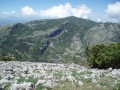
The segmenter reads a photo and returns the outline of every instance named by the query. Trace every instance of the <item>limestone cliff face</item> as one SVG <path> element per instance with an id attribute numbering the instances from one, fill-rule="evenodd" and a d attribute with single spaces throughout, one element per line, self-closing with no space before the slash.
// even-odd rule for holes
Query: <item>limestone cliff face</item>
<path id="1" fill-rule="evenodd" d="M 85 62 L 86 60 L 86 55 L 85 51 L 86 47 L 91 46 L 95 44 L 106 44 L 110 43 L 119 42 L 120 40 L 120 24 L 114 23 L 97 23 L 93 21 L 85 19 L 73 17 L 68 17 L 60 19 L 42 20 L 37 20 L 22 24 L 21 23 L 15 24 L 12 26 L 7 26 L 3 28 L 0 28 L 0 56 L 4 56 L 9 54 L 7 53 L 9 53 L 15 56 L 16 59 L 18 60 L 27 61 L 25 60 L 32 61 L 53 62 Z"/>
<path id="2" fill-rule="evenodd" d="M 100 44 L 105 44 L 109 43 L 118 42 L 120 41 L 120 28 L 118 24 L 116 24 L 108 23 L 110 24 L 106 23 L 100 23 L 102 24 L 98 24 L 91 28 L 87 31 L 84 38 L 85 42 L 89 45 Z"/>

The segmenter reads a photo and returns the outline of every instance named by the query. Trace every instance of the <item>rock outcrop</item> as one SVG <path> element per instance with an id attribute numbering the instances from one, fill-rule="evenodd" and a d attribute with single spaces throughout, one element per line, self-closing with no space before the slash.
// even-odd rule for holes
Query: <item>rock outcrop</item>
<path id="1" fill-rule="evenodd" d="M 99 88 L 103 88 L 103 86 L 107 87 L 105 88 L 113 88 L 119 83 L 120 77 L 120 69 L 114 69 L 110 68 L 106 70 L 92 69 L 88 67 L 84 67 L 79 65 L 73 64 L 64 64 L 46 63 L 28 62 L 19 62 L 14 61 L 10 62 L 0 62 L 0 90 L 7 90 L 5 89 L 7 86 L 8 90 L 33 90 L 37 89 L 40 85 L 44 88 L 55 88 L 61 85 L 61 81 L 62 82 L 68 83 L 67 82 L 77 85 L 79 87 L 83 87 L 86 85 L 94 84 L 96 87 L 99 86 Z M 104 85 L 102 86 L 101 82 L 103 82 L 107 84 Z M 8 73 L 12 70 L 13 73 Z M 95 88 L 93 86 L 89 86 L 91 89 L 92 87 Z M 109 82 L 106 83 L 106 79 Z M 87 90 L 89 90 L 88 88 Z M 105 89 L 107 90 L 109 89 Z M 25 73 L 26 72 L 28 73 Z"/>

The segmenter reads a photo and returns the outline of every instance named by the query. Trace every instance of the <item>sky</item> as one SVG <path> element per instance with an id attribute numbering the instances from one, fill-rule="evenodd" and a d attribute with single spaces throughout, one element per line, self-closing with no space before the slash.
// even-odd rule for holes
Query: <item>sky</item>
<path id="1" fill-rule="evenodd" d="M 75 16 L 80 18 L 89 19 L 99 22 L 120 22 L 120 0 L 0 0 L 0 19 L 6 18 L 8 19 L 13 18 L 17 19 L 15 18 L 23 19 L 21 18 L 33 20 L 34 19 L 47 19 L 58 18 L 62 18 L 70 16 Z"/>

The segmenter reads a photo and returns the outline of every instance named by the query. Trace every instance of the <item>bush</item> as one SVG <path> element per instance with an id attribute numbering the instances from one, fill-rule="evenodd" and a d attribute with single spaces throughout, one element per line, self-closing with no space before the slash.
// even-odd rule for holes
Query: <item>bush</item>
<path id="1" fill-rule="evenodd" d="M 91 67 L 96 68 L 101 68 L 99 69 L 106 68 L 110 68 L 108 67 L 116 68 L 120 68 L 120 43 L 114 43 L 116 44 L 103 45 L 105 44 L 99 45 L 95 45 L 87 49 L 87 51 L 88 61 Z"/>
<path id="2" fill-rule="evenodd" d="M 15 57 L 2 56 L 0 57 L 0 61 L 15 61 Z"/>

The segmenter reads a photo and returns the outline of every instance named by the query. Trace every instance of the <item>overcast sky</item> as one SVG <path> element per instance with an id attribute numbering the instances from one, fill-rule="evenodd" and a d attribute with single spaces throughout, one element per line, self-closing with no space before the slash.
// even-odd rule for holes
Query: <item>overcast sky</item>
<path id="1" fill-rule="evenodd" d="M 38 18 L 36 19 L 53 18 L 61 18 L 70 16 L 74 16 L 82 18 L 94 20 L 100 22 L 104 22 L 108 21 L 113 22 L 120 22 L 120 0 L 0 0 L 0 19 L 3 18 L 9 18 L 13 17 L 18 18 L 26 18 L 31 19 Z"/>

